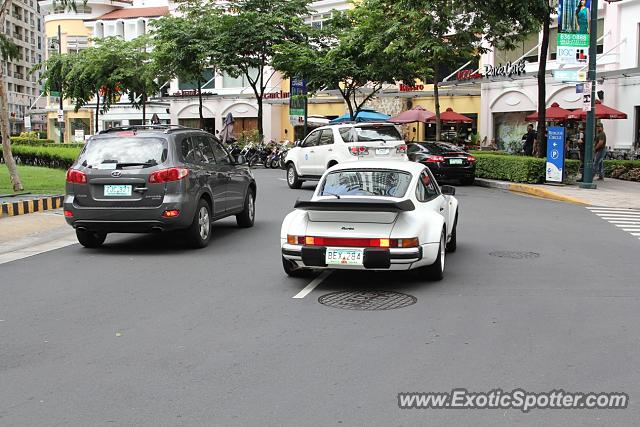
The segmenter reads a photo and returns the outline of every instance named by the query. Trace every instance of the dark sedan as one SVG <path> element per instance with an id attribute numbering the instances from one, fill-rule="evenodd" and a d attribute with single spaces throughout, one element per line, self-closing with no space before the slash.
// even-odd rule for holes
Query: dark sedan
<path id="1" fill-rule="evenodd" d="M 438 181 L 458 180 L 464 185 L 472 185 L 475 179 L 476 158 L 462 149 L 454 145 L 440 142 L 413 142 L 408 145 L 408 154 L 409 160 L 421 163 L 427 166 L 431 171 Z"/>

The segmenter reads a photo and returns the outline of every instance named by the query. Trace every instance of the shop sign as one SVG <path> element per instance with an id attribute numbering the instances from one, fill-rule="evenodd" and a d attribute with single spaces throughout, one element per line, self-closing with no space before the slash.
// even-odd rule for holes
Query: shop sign
<path id="1" fill-rule="evenodd" d="M 63 110 L 58 110 L 57 117 L 57 122 L 60 123 L 64 123 L 64 114 Z"/>
<path id="2" fill-rule="evenodd" d="M 290 94 L 287 92 L 283 92 L 282 90 L 278 92 L 268 93 L 264 93 L 264 99 L 286 99 L 290 97 Z"/>
<path id="3" fill-rule="evenodd" d="M 400 92 L 407 92 L 420 91 L 424 90 L 424 85 L 421 84 L 419 85 L 412 86 L 404 84 L 400 84 Z"/>
<path id="4" fill-rule="evenodd" d="M 483 78 L 483 75 L 479 72 L 468 69 L 466 70 L 461 70 L 456 73 L 456 78 L 458 81 L 469 80 L 479 79 Z"/>
<path id="5" fill-rule="evenodd" d="M 557 49 L 557 61 L 559 64 L 576 65 L 583 65 L 588 63 L 588 47 L 562 46 L 559 45 Z"/>
<path id="6" fill-rule="evenodd" d="M 509 62 L 503 65 L 501 64 L 497 66 L 485 65 L 484 78 L 496 77 L 510 77 L 513 75 L 521 75 L 525 73 L 526 61 L 523 59 L 515 63 Z"/>
<path id="7" fill-rule="evenodd" d="M 565 136 L 565 127 L 557 127 L 548 127 L 547 130 L 548 134 L 547 139 L 547 150 L 546 173 L 546 182 L 562 182 L 563 175 Z"/>
<path id="8" fill-rule="evenodd" d="M 31 118 L 28 114 L 24 116 L 24 127 L 27 129 L 31 129 Z"/>
<path id="9" fill-rule="evenodd" d="M 173 92 L 172 96 L 183 97 L 194 96 L 198 96 L 200 90 L 196 89 L 185 89 L 183 90 L 179 90 L 175 92 Z"/>
<path id="10" fill-rule="evenodd" d="M 588 63 L 590 36 L 590 18 L 591 0 L 559 0 L 558 5 L 558 18 L 557 55 L 556 59 L 559 64 L 569 64 L 571 65 Z"/>
<path id="11" fill-rule="evenodd" d="M 552 73 L 555 81 L 570 82 L 582 82 L 586 81 L 587 74 L 586 71 L 570 70 L 553 70 Z"/>
<path id="12" fill-rule="evenodd" d="M 85 141 L 84 140 L 85 134 L 83 129 L 78 129 L 74 130 L 74 142 L 80 143 Z"/>

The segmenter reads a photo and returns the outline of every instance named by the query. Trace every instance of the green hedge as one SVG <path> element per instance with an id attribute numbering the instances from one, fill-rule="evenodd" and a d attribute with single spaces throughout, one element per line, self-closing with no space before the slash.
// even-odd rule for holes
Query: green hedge
<path id="1" fill-rule="evenodd" d="M 12 145 L 17 145 L 40 146 L 46 146 L 53 145 L 57 147 L 72 148 L 79 148 L 85 145 L 82 143 L 67 143 L 59 144 L 52 140 L 48 139 L 36 139 L 20 137 L 11 137 Z"/>
<path id="2" fill-rule="evenodd" d="M 546 159 L 542 158 L 519 156 L 508 156 L 501 154 L 490 154 L 478 152 L 473 152 L 477 160 L 476 176 L 480 178 L 494 179 L 522 183 L 543 183 L 545 180 Z M 572 177 L 578 174 L 579 168 L 579 161 L 575 160 L 566 160 L 565 165 L 567 176 Z"/>
<path id="3" fill-rule="evenodd" d="M 61 169 L 68 169 L 75 161 L 81 150 L 79 147 L 62 147 L 58 145 L 46 146 L 12 145 L 12 150 L 13 156 L 17 163 L 22 165 L 39 166 Z M 0 151 L 0 159 L 2 159 L 2 154 Z"/>

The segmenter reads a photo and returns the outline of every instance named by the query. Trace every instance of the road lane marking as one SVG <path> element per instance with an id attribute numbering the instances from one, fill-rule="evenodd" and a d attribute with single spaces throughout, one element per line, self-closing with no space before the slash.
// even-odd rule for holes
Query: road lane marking
<path id="1" fill-rule="evenodd" d="M 325 279 L 331 274 L 331 270 L 325 270 L 296 295 L 291 298 L 300 299 L 306 297 L 310 293 Z"/>
<path id="2" fill-rule="evenodd" d="M 633 236 L 636 237 L 640 236 L 640 210 L 636 209 L 617 208 L 597 207 L 586 207 L 590 212 L 596 215 L 600 218 L 619 228 Z"/>

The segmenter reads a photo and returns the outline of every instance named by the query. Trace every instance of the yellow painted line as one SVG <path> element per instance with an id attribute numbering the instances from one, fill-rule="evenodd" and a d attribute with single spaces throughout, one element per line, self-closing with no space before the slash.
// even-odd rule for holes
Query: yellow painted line
<path id="1" fill-rule="evenodd" d="M 508 189 L 512 191 L 532 195 L 543 198 L 548 199 L 565 202 L 572 203 L 580 205 L 589 205 L 592 204 L 582 199 L 564 195 L 560 194 L 544 188 L 541 188 L 526 184 L 510 183 Z"/>

